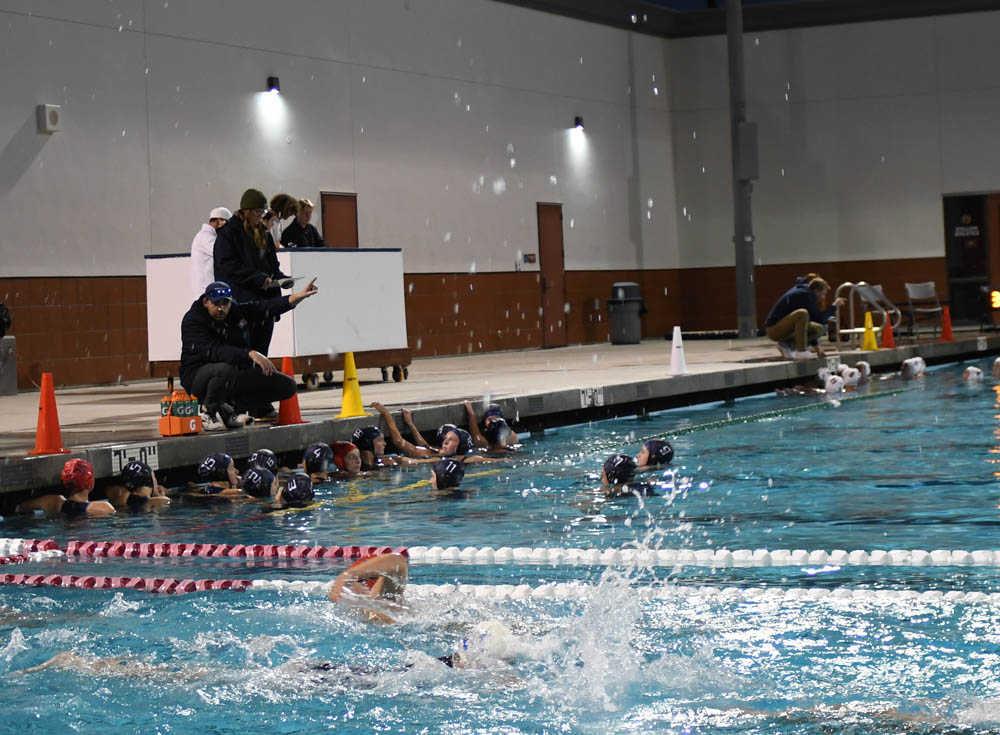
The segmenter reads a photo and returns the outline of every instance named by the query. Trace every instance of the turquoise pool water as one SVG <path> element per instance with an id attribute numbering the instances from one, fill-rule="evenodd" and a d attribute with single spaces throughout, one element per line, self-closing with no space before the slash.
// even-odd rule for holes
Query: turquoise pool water
<path id="1" fill-rule="evenodd" d="M 364 623 L 351 610 L 297 590 L 197 593 L 173 598 L 135 591 L 0 588 L 0 667 L 7 706 L 0 733 L 71 728 L 78 732 L 411 732 L 779 732 L 783 733 L 1000 732 L 1000 605 L 915 597 L 926 591 L 995 591 L 997 566 L 788 564 L 783 566 L 478 563 L 413 563 L 411 603 L 396 627 Z M 325 505 L 315 511 L 266 517 L 252 504 L 198 504 L 180 499 L 168 513 L 126 515 L 101 521 L 6 520 L 2 533 L 9 537 L 180 542 L 578 548 L 879 550 L 997 549 L 1000 401 L 993 385 L 962 385 L 960 366 L 945 366 L 914 382 L 878 380 L 865 397 L 843 396 L 839 402 L 771 396 L 553 430 L 525 442 L 525 452 L 509 464 L 475 467 L 460 498 L 433 498 L 416 470 L 322 489 Z M 344 567 L 344 562 L 193 559 L 61 560 L 31 566 L 57 573 L 327 581 Z M 602 503 L 594 496 L 594 472 L 612 450 L 636 451 L 639 437 L 674 435 L 675 465 L 657 476 L 665 497 Z M 472 638 L 482 621 L 499 621 L 508 631 L 501 652 L 480 669 L 450 669 L 434 660 Z M 586 586 L 569 599 L 506 599 L 443 589 L 440 585 L 540 585 L 572 582 Z M 67 650 L 83 658 L 72 667 L 17 674 Z M 702 585 L 762 592 L 733 599 L 698 591 Z M 128 656 L 126 663 L 94 670 L 92 660 Z M 878 591 L 867 598 L 836 596 L 843 589 Z M 816 599 L 794 599 L 788 591 L 816 592 Z M 331 671 L 315 670 L 318 661 L 332 662 Z"/>

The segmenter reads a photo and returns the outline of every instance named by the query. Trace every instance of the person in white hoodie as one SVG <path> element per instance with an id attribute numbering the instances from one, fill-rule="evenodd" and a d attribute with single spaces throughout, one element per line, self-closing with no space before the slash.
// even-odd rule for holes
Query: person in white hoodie
<path id="1" fill-rule="evenodd" d="M 214 247 L 218 229 L 225 225 L 232 216 L 232 212 L 224 207 L 217 207 L 210 212 L 209 221 L 203 225 L 192 241 L 191 250 L 190 277 L 192 293 L 195 298 L 200 298 L 208 285 L 216 280 L 214 274 Z"/>

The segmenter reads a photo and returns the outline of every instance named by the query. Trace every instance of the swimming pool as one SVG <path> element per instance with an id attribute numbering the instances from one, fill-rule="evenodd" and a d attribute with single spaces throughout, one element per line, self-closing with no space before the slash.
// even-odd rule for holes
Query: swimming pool
<path id="1" fill-rule="evenodd" d="M 4 587 L 0 619 L 0 660 L 7 706 L 0 732 L 69 726 L 78 732 L 315 732 L 328 729 L 346 732 L 796 732 L 989 731 L 1000 726 L 1000 679 L 996 670 L 1000 604 L 993 598 L 998 556 L 954 554 L 996 548 L 1000 400 L 992 385 L 962 385 L 960 367 L 946 365 L 919 381 L 877 380 L 869 395 L 838 400 L 765 397 L 559 429 L 529 439 L 513 464 L 471 468 L 463 496 L 431 498 L 419 470 L 322 489 L 325 506 L 309 512 L 262 516 L 257 506 L 181 502 L 168 512 L 93 521 L 6 520 L 3 535 L 39 538 L 247 544 L 370 544 L 421 547 L 410 573 L 411 606 L 398 627 L 366 624 L 301 581 L 325 581 L 346 566 L 344 561 L 215 559 L 58 559 L 29 566 L 64 574 L 300 581 L 296 586 L 170 596 L 135 591 Z M 613 449 L 637 450 L 637 438 L 676 433 L 674 467 L 660 477 L 667 497 L 600 503 L 590 474 Z M 496 619 L 512 632 L 504 641 L 505 659 L 484 669 L 452 670 L 433 660 L 475 635 L 475 624 Z M 105 671 L 54 669 L 16 675 L 63 650 L 95 658 L 129 656 L 139 660 Z M 336 664 L 329 672 L 312 668 L 320 660 Z M 755 560 L 737 552 L 770 549 Z"/>

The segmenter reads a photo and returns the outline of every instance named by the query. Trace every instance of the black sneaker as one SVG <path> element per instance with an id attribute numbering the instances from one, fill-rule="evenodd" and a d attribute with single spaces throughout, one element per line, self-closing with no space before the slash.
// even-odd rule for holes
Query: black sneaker
<path id="1" fill-rule="evenodd" d="M 251 413 L 257 421 L 276 421 L 280 413 L 274 408 L 273 404 L 266 404 Z"/>
<path id="2" fill-rule="evenodd" d="M 224 403 L 220 407 L 219 412 L 219 416 L 226 427 L 230 429 L 234 429 L 241 428 L 253 422 L 252 418 L 245 414 L 237 414 L 232 406 Z"/>

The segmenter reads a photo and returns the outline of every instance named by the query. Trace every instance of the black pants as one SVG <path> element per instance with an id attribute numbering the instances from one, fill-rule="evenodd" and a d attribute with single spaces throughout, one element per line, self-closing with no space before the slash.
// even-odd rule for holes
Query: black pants
<path id="1" fill-rule="evenodd" d="M 266 377 L 259 367 L 240 368 L 228 363 L 211 363 L 202 366 L 195 375 L 191 383 L 190 391 L 210 413 L 218 411 L 222 403 L 232 403 L 238 413 L 252 410 L 265 404 L 290 398 L 296 393 L 297 387 L 295 379 L 277 371 Z"/>
<path id="2" fill-rule="evenodd" d="M 262 322 L 252 324 L 250 336 L 250 347 L 263 355 L 268 355 L 269 346 L 271 341 L 275 322 L 271 319 L 267 319 Z"/>

